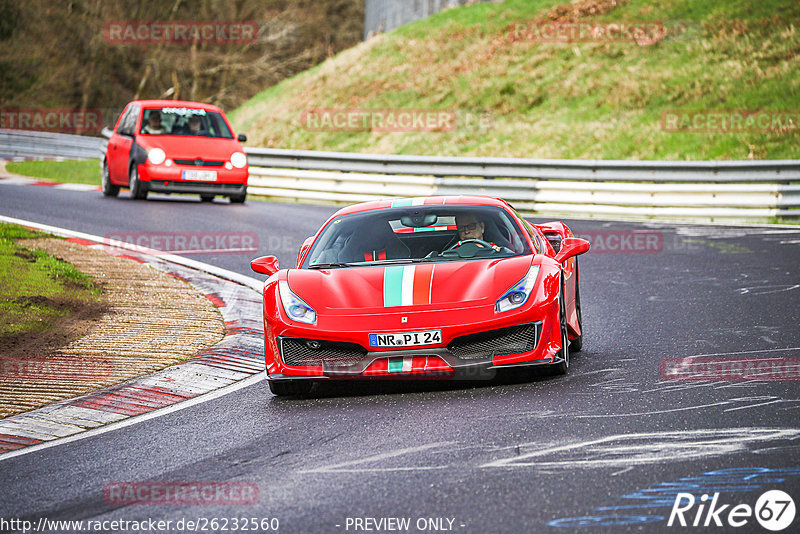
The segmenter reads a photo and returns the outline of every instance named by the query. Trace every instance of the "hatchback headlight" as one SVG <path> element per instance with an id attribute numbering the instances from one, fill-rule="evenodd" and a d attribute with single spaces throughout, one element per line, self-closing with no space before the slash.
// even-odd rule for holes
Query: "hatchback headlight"
<path id="1" fill-rule="evenodd" d="M 165 151 L 160 148 L 154 148 L 148 151 L 147 158 L 149 162 L 155 165 L 159 165 L 165 161 L 166 157 Z"/>
<path id="2" fill-rule="evenodd" d="M 245 167 L 247 163 L 247 159 L 245 154 L 241 152 L 234 152 L 231 156 L 230 161 L 232 165 L 236 168 L 240 169 Z"/>
<path id="3" fill-rule="evenodd" d="M 279 292 L 283 307 L 286 313 L 291 320 L 312 324 L 316 321 L 316 311 L 308 305 L 293 292 L 291 290 L 287 281 L 278 281 Z"/>
<path id="4" fill-rule="evenodd" d="M 501 298 L 497 300 L 496 307 L 497 312 L 503 312 L 518 308 L 525 304 L 533 290 L 539 271 L 539 265 L 535 265 L 530 267 L 528 272 L 525 277 L 505 292 Z"/>

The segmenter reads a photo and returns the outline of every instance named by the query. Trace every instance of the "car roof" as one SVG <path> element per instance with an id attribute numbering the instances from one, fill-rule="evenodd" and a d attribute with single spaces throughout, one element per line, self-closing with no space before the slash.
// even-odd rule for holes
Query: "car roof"
<path id="1" fill-rule="evenodd" d="M 332 218 L 347 214 L 379 210 L 396 207 L 401 207 L 419 205 L 464 205 L 493 206 L 497 207 L 510 208 L 510 205 L 504 200 L 492 197 L 473 195 L 454 195 L 452 196 L 438 196 L 405 198 L 381 200 L 365 202 L 345 207 L 336 212 Z"/>
<path id="2" fill-rule="evenodd" d="M 137 104 L 143 107 L 186 107 L 199 109 L 203 109 L 207 111 L 211 111 L 222 112 L 221 108 L 215 105 L 192 101 L 170 100 L 165 100 L 153 99 L 151 100 L 138 100 L 130 102 L 130 104 Z"/>

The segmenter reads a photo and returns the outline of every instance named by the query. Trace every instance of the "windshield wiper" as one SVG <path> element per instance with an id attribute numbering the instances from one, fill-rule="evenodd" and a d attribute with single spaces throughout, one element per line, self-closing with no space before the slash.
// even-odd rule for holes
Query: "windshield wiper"
<path id="1" fill-rule="evenodd" d="M 353 264 L 349 263 L 339 262 L 334 262 L 332 263 L 320 263 L 314 264 L 309 266 L 309 269 L 320 269 L 337 268 L 351 267 Z"/>

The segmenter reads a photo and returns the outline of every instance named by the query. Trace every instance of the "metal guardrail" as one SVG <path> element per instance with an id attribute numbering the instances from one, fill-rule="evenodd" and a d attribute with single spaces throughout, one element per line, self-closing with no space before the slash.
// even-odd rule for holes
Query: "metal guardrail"
<path id="1" fill-rule="evenodd" d="M 348 203 L 384 198 L 462 194 L 479 194 L 503 198 L 528 214 L 609 217 L 719 219 L 758 219 L 800 216 L 800 186 L 791 183 L 800 183 L 800 160 L 740 161 L 628 161 L 408 156 L 255 148 L 247 148 L 250 176 L 248 190 L 250 194 L 301 201 Z M 64 154 L 86 154 L 80 157 L 102 157 L 111 131 L 104 127 L 101 138 L 0 130 L 0 157 L 8 152 L 7 147 L 26 147 L 29 153 L 68 157 Z"/>
<path id="2" fill-rule="evenodd" d="M 800 192 L 800 186 L 789 182 L 800 182 L 800 160 L 744 161 L 684 161 L 678 162 L 656 161 L 556 160 L 509 158 L 442 157 L 386 155 L 252 148 L 246 150 L 251 173 L 249 191 L 254 194 L 298 200 L 353 202 L 389 197 L 477 194 L 503 198 L 528 214 L 612 217 L 718 219 L 764 219 L 772 217 L 800 216 Z"/>
<path id="3" fill-rule="evenodd" d="M 678 161 L 574 160 L 506 158 L 444 157 L 390 155 L 254 148 L 247 150 L 249 164 L 257 166 L 373 173 L 494 178 L 534 178 L 542 180 L 639 181 L 668 182 L 778 182 L 800 181 L 800 160 L 738 161 Z"/>
<path id="4" fill-rule="evenodd" d="M 103 149 L 105 140 L 101 138 L 77 135 L 19 130 L 0 129 L 0 157 L 7 158 L 55 158 L 76 159 L 97 158 Z"/>

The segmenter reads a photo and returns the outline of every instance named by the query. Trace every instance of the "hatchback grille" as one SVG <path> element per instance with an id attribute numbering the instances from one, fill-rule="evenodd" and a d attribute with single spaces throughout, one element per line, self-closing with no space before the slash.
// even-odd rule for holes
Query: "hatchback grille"
<path id="1" fill-rule="evenodd" d="M 352 343 L 310 340 L 291 338 L 281 338 L 280 344 L 282 358 L 285 364 L 293 366 L 346 366 L 355 365 L 366 357 L 367 351 L 358 344 Z"/>
<path id="2" fill-rule="evenodd" d="M 522 353 L 532 351 L 536 347 L 540 323 L 529 323 L 455 338 L 448 346 L 448 350 L 455 356 L 461 359 L 478 359 Z"/>
<path id="3" fill-rule="evenodd" d="M 204 166 L 219 167 L 224 165 L 224 161 L 218 161 L 204 160 L 201 158 L 191 160 L 193 159 L 176 159 L 174 160 L 176 164 L 183 165 Z"/>

